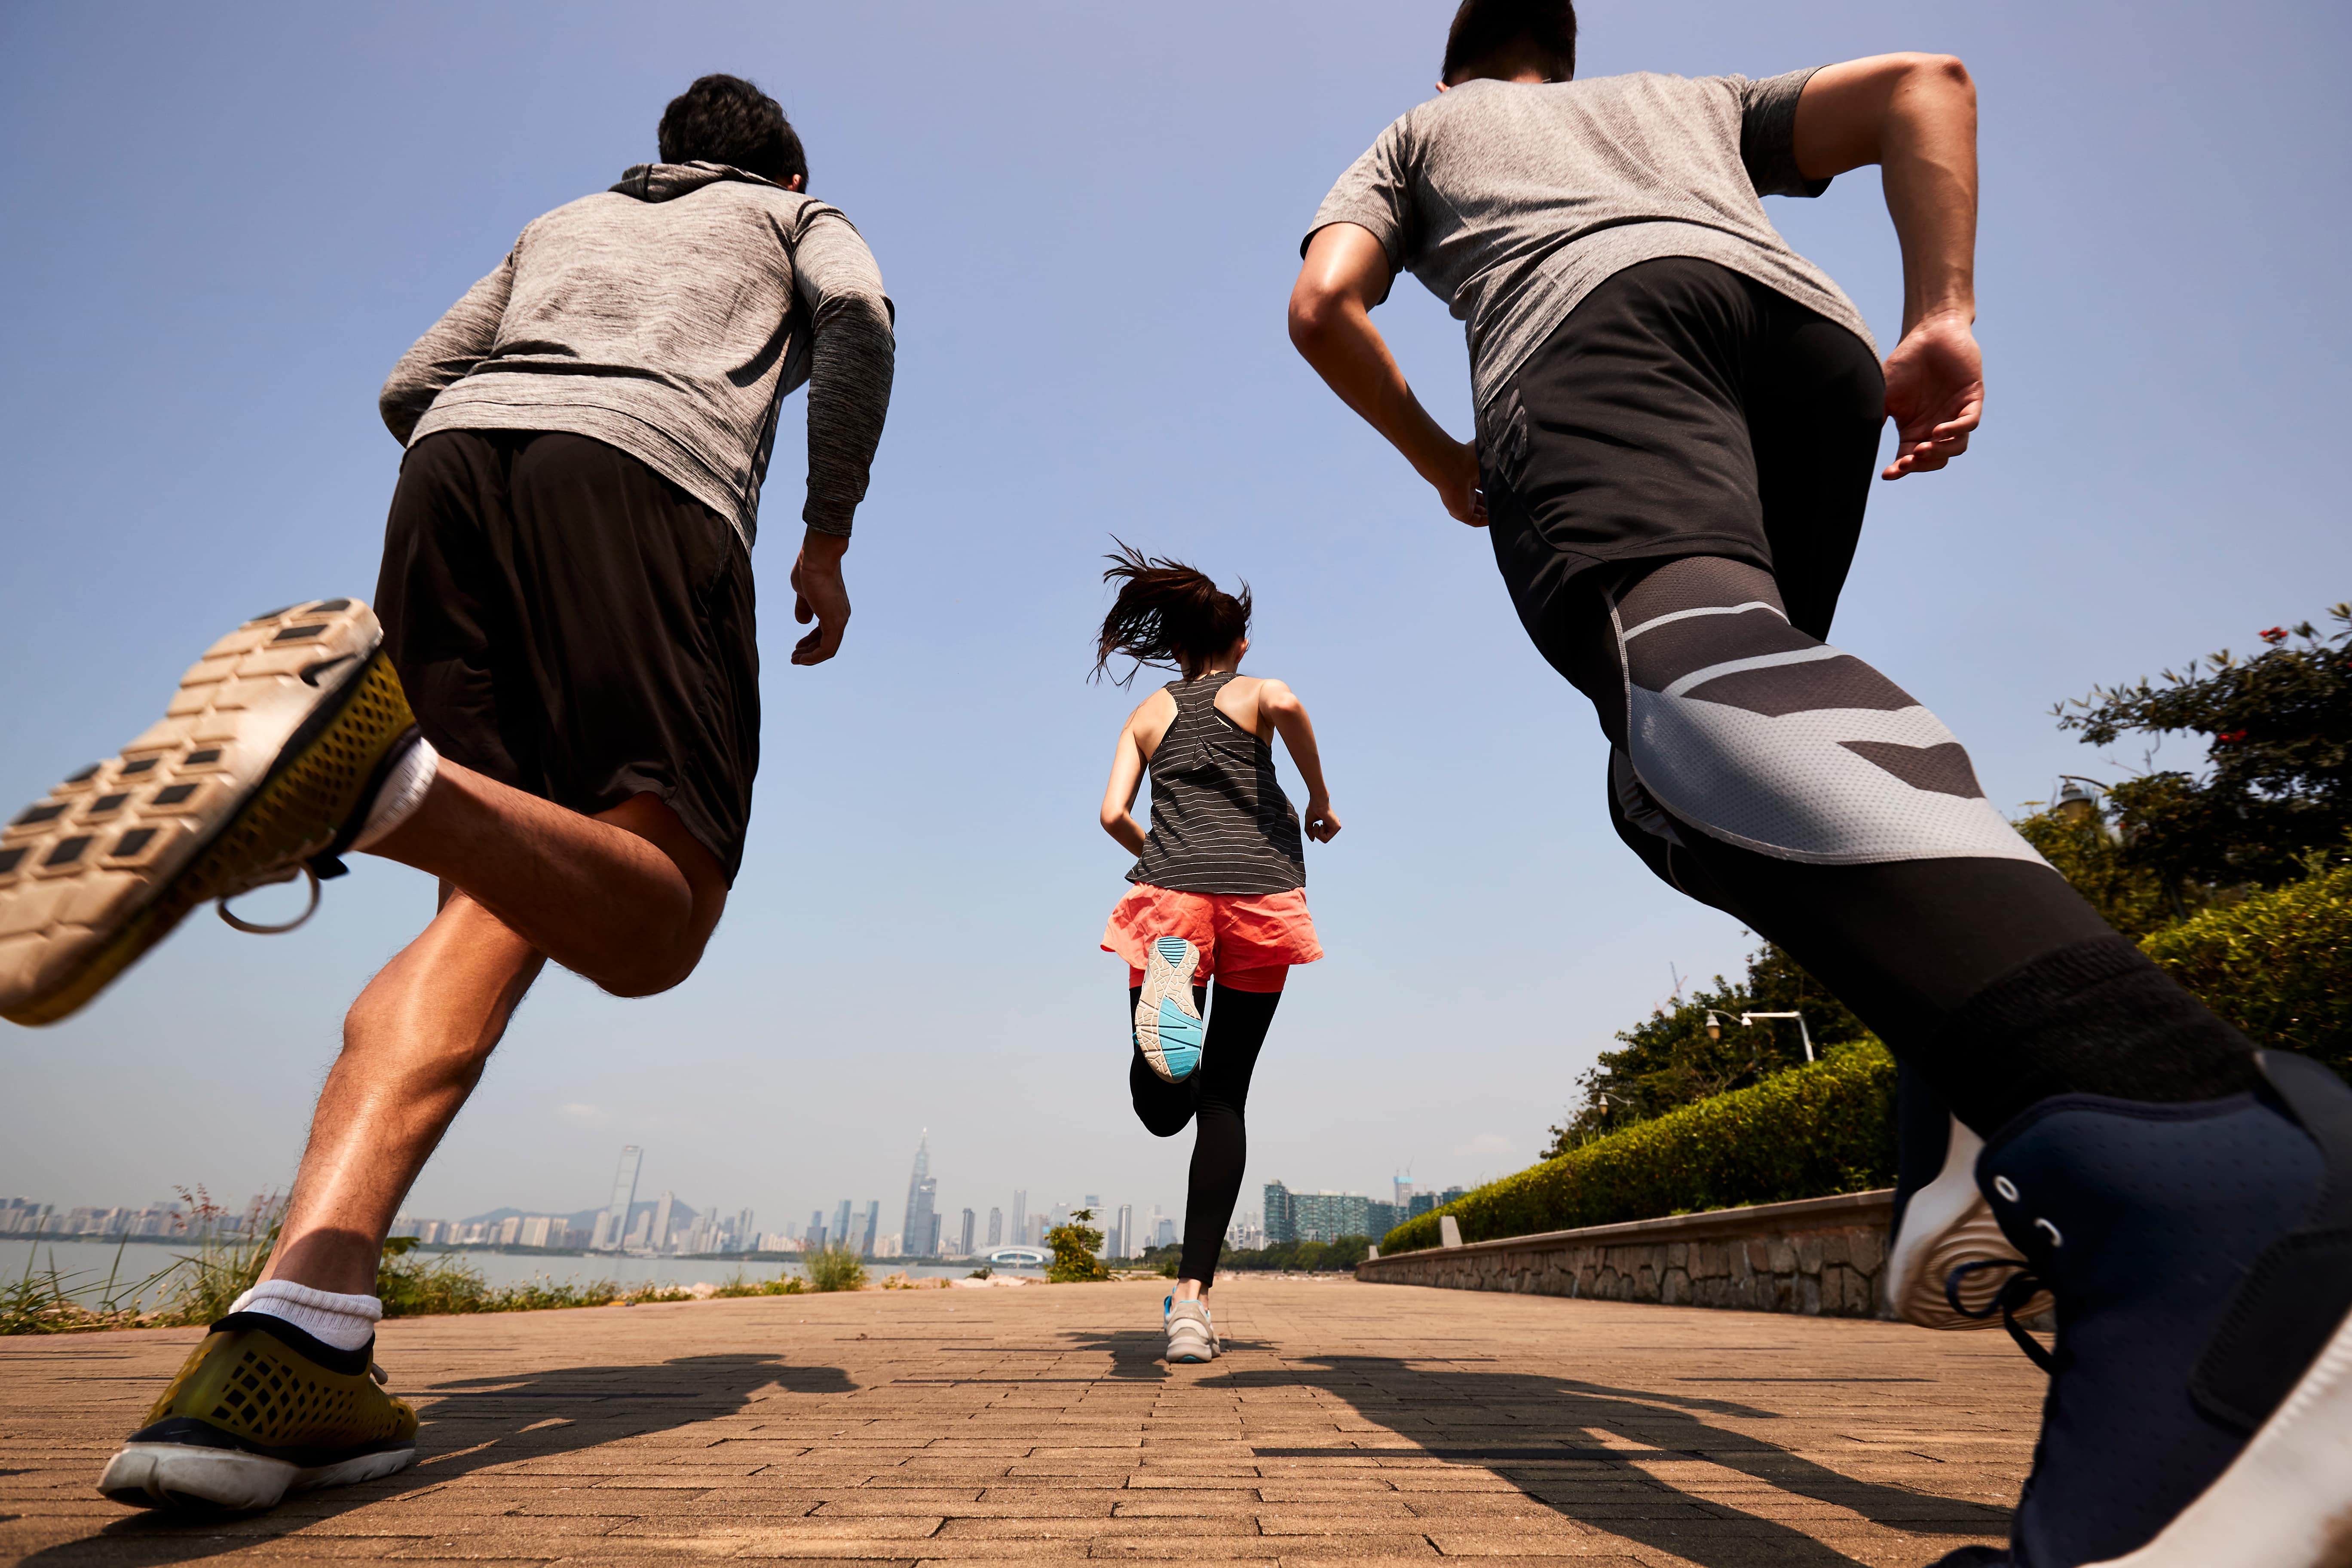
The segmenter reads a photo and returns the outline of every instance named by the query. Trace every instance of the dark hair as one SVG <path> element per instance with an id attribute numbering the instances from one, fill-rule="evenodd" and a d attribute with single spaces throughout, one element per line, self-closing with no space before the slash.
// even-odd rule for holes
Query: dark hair
<path id="1" fill-rule="evenodd" d="M 1515 45 L 1523 43 L 1531 46 L 1549 80 L 1566 81 L 1574 76 L 1576 55 L 1577 22 L 1572 0 L 1464 0 L 1450 27 L 1439 80 L 1450 85 Z"/>
<path id="2" fill-rule="evenodd" d="M 1115 684 L 1125 687 L 1144 665 L 1171 666 L 1186 673 L 1226 651 L 1248 632 L 1252 599 L 1246 583 L 1238 597 L 1220 591 L 1210 577 L 1188 565 L 1166 558 L 1150 558 L 1120 541 L 1103 580 L 1123 584 L 1101 629 L 1093 679 L 1099 679 L 1109 658 L 1123 654 L 1136 662 Z"/>
<path id="3" fill-rule="evenodd" d="M 730 75 L 713 74 L 699 78 L 667 106 L 657 130 L 658 154 L 666 164 L 701 162 L 725 164 L 784 185 L 798 174 L 805 184 L 807 165 L 803 146 L 778 103 L 748 80 Z"/>

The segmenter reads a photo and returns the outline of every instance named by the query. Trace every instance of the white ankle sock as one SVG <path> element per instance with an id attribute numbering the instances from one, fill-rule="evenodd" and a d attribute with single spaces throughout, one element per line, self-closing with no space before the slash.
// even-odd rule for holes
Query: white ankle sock
<path id="1" fill-rule="evenodd" d="M 383 1314 L 381 1301 L 372 1295 L 334 1293 L 312 1289 L 289 1280 L 263 1280 L 232 1303 L 231 1312 L 252 1311 L 277 1316 L 326 1343 L 341 1350 L 354 1351 L 367 1346 Z"/>
<path id="2" fill-rule="evenodd" d="M 353 852 L 367 850 L 410 816 L 423 801 L 437 773 L 438 752 L 419 734 L 388 772 L 369 809 L 365 822 L 350 847 Z"/>

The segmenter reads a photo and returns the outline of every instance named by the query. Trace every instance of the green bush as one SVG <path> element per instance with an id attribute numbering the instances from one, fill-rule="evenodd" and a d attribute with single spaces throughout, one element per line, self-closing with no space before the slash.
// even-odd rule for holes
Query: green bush
<path id="1" fill-rule="evenodd" d="M 804 1254 L 803 1268 L 810 1289 L 819 1292 L 862 1289 L 866 1282 L 866 1273 L 858 1251 L 845 1242 L 811 1249 Z"/>
<path id="2" fill-rule="evenodd" d="M 1780 1072 L 1749 1088 L 1721 1094 L 1600 1139 L 1397 1226 L 1381 1243 L 1384 1255 L 1436 1246 L 1441 1215 L 1454 1215 L 1465 1242 L 1580 1227 L 1716 1208 L 1864 1190 L 1891 1183 L 1895 1157 L 1893 1110 L 1895 1073 L 1892 1058 L 1874 1039 L 1834 1047 L 1821 1062 Z"/>
<path id="3" fill-rule="evenodd" d="M 2312 876 L 2214 908 L 2146 938 L 2141 945 L 2158 963 L 2262 1047 L 2292 1049 L 2318 1058 L 2340 1073 L 2352 1077 L 2352 867 L 2339 852 L 2332 868 L 2315 856 Z"/>
<path id="4" fill-rule="evenodd" d="M 1093 1282 L 1109 1279 L 1108 1266 L 1095 1251 L 1104 1243 L 1104 1233 L 1085 1223 L 1093 1217 L 1091 1209 L 1082 1208 L 1072 1211 L 1070 1223 L 1049 1230 L 1045 1238 L 1054 1255 L 1045 1273 L 1048 1282 Z"/>

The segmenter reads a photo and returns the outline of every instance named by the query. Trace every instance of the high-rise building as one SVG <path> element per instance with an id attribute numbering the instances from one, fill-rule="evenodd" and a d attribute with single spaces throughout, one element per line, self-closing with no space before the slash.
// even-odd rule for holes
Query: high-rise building
<path id="1" fill-rule="evenodd" d="M 1131 1205 L 1118 1205 L 1117 1225 L 1109 1238 L 1111 1256 L 1125 1258 L 1135 1255 L 1140 1250 L 1134 1245 L 1133 1209 Z"/>
<path id="2" fill-rule="evenodd" d="M 649 1240 L 655 1212 L 649 1207 L 638 1214 L 625 1238 L 625 1245 L 629 1248 L 638 1250 L 650 1249 Z M 445 1237 L 445 1240 L 454 1239 Z"/>
<path id="3" fill-rule="evenodd" d="M 1016 1189 L 1013 1199 L 1011 1223 L 1013 1245 L 1032 1246 L 1026 1204 L 1026 1190 Z"/>
<path id="4" fill-rule="evenodd" d="M 855 1239 L 852 1234 L 852 1201 L 845 1198 L 836 1205 L 830 1233 L 835 1244 L 849 1244 Z"/>
<path id="5" fill-rule="evenodd" d="M 1371 1202 L 1362 1194 L 1327 1192 L 1289 1192 L 1286 1195 L 1292 1241 L 1331 1241 L 1343 1237 L 1370 1235 Z"/>
<path id="6" fill-rule="evenodd" d="M 872 1258 L 876 1256 L 879 1206 L 879 1199 L 871 1199 L 865 1205 L 865 1215 L 861 1252 L 864 1257 Z"/>
<path id="7" fill-rule="evenodd" d="M 932 1207 L 935 1200 L 936 1184 L 929 1175 L 928 1146 L 928 1130 L 924 1128 L 913 1164 L 901 1232 L 902 1243 L 908 1255 L 921 1255 L 925 1240 L 931 1232 Z"/>
<path id="8" fill-rule="evenodd" d="M 958 1252 L 959 1256 L 969 1257 L 973 1254 L 975 1243 L 976 1215 L 974 1209 L 966 1207 L 961 1210 Z"/>
<path id="9" fill-rule="evenodd" d="M 735 1233 L 735 1246 L 737 1250 L 754 1250 L 753 1211 L 747 1207 L 737 1215 Z"/>
<path id="10" fill-rule="evenodd" d="M 908 1256 L 936 1256 L 941 1217 L 936 1213 L 936 1180 L 929 1173 L 928 1131 L 926 1128 L 915 1159 L 901 1234 L 903 1252 Z"/>
<path id="11" fill-rule="evenodd" d="M 657 1252 L 667 1250 L 670 1233 L 677 1207 L 674 1192 L 664 1189 L 656 1202 L 652 1215 L 652 1222 L 649 1234 L 651 1248 Z"/>
<path id="12" fill-rule="evenodd" d="M 1288 1243 L 1297 1239 L 1293 1227 L 1290 1205 L 1291 1194 L 1284 1184 L 1274 1180 L 1264 1184 L 1264 1228 L 1268 1245 Z"/>
<path id="13" fill-rule="evenodd" d="M 614 1250 L 622 1246 L 627 1229 L 642 1161 L 642 1148 L 632 1145 L 622 1149 L 608 1211 L 599 1219 L 593 1244 L 596 1250 Z"/>
<path id="14" fill-rule="evenodd" d="M 1176 1223 L 1172 1217 L 1160 1215 L 1155 1218 L 1153 1232 L 1153 1246 L 1163 1247 L 1176 1245 L 1179 1237 Z"/>
<path id="15" fill-rule="evenodd" d="M 1000 1207 L 992 1206 L 989 1215 L 986 1237 L 986 1245 L 991 1250 L 1003 1245 L 1003 1212 Z"/>

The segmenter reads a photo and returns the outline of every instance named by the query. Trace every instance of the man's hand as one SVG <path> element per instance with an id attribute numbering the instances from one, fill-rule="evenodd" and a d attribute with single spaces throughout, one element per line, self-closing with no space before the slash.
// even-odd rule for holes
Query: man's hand
<path id="1" fill-rule="evenodd" d="M 1969 435 L 1979 424 L 1983 400 L 1981 356 L 1967 318 L 1956 313 L 1927 316 L 1909 330 L 1885 363 L 1886 412 L 1898 425 L 1897 452 L 1881 477 L 1891 481 L 1909 473 L 1938 469 L 1968 448 Z"/>
<path id="2" fill-rule="evenodd" d="M 1449 443 L 1437 473 L 1428 475 L 1449 515 L 1465 525 L 1482 529 L 1489 523 L 1484 496 L 1478 487 L 1479 465 L 1475 446 L 1469 443 Z"/>
<path id="3" fill-rule="evenodd" d="M 795 595 L 794 618 L 800 624 L 816 623 L 815 628 L 798 641 L 790 658 L 793 665 L 816 665 L 832 658 L 839 648 L 851 611 L 840 563 L 850 541 L 845 537 L 824 533 L 813 529 L 808 531 L 790 577 Z"/>
<path id="4" fill-rule="evenodd" d="M 1331 809 L 1328 798 L 1318 796 L 1309 799 L 1302 815 L 1304 830 L 1307 837 L 1320 843 L 1328 843 L 1341 829 L 1341 824 Z"/>

